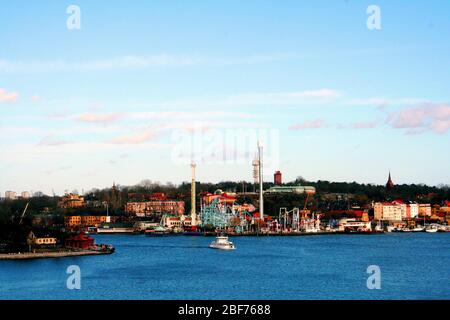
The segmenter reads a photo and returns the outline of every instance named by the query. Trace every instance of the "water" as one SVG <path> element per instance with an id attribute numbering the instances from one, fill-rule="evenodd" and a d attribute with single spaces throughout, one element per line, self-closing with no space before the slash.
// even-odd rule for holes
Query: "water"
<path id="1" fill-rule="evenodd" d="M 95 235 L 97 243 L 111 243 L 118 249 L 113 255 L 91 256 L 23 261 L 0 261 L 0 299 L 7 299 L 450 299 L 450 233 L 435 234 L 421 233 L 407 234 L 395 233 L 382 235 L 341 235 L 294 237 L 242 237 L 232 238 L 238 250 L 226 252 L 207 248 L 213 238 L 179 236 L 160 238 L 153 238 L 140 235 Z M 70 265 L 78 265 L 81 269 L 81 290 L 69 290 L 66 286 L 66 268 Z M 368 275 L 366 271 L 369 265 L 378 265 L 381 269 L 381 290 L 368 290 L 366 283 Z"/>

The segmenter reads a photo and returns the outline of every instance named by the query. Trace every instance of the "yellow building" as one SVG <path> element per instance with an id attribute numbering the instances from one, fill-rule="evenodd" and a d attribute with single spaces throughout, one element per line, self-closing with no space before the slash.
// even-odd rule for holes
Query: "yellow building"
<path id="1" fill-rule="evenodd" d="M 75 194 L 68 193 L 63 196 L 61 200 L 58 204 L 59 207 L 64 208 L 77 208 L 85 206 L 84 196 L 83 198 L 82 196 Z"/>
<path id="2" fill-rule="evenodd" d="M 65 219 L 65 226 L 68 227 L 72 227 L 76 226 L 81 225 L 81 216 L 66 216 Z"/>
<path id="3" fill-rule="evenodd" d="M 419 204 L 419 216 L 426 216 L 430 217 L 432 213 L 431 206 L 430 204 Z"/>
<path id="4" fill-rule="evenodd" d="M 108 222 L 107 216 L 82 216 L 81 219 L 81 225 L 88 226 L 96 226 L 102 223 Z"/>
<path id="5" fill-rule="evenodd" d="M 69 228 L 82 226 L 87 227 L 94 227 L 107 222 L 115 222 L 118 218 L 114 216 L 66 216 L 65 219 L 65 226 Z"/>
<path id="6" fill-rule="evenodd" d="M 45 237 L 43 238 L 35 238 L 34 240 L 34 244 L 37 245 L 56 245 L 57 241 L 57 239 L 52 237 Z"/>

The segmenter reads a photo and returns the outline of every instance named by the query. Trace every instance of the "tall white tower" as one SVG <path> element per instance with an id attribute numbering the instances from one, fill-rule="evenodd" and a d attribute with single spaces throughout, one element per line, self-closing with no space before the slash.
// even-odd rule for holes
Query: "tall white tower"
<path id="1" fill-rule="evenodd" d="M 259 172 L 259 192 L 260 212 L 260 220 L 264 222 L 264 212 L 263 193 L 263 146 L 258 143 L 258 152 Z"/>
<path id="2" fill-rule="evenodd" d="M 196 183 L 195 174 L 196 165 L 193 161 L 191 164 L 192 175 L 191 186 L 191 224 L 192 226 L 196 226 L 197 222 L 196 211 L 196 186 L 195 188 Z"/>

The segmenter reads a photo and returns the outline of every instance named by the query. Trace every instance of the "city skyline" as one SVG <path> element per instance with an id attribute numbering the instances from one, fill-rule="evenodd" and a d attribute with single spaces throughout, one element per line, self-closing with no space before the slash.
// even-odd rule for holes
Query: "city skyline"
<path id="1" fill-rule="evenodd" d="M 190 165 L 173 158 L 177 134 L 189 136 L 198 129 L 208 137 L 214 132 L 277 132 L 277 166 L 265 172 L 265 179 L 272 181 L 274 171 L 280 170 L 286 182 L 301 176 L 310 181 L 322 180 L 385 184 L 389 169 L 395 184 L 410 183 L 436 185 L 450 183 L 449 162 L 450 97 L 449 20 L 450 4 L 442 3 L 442 10 L 437 11 L 423 1 L 413 3 L 376 1 L 381 10 L 381 30 L 369 30 L 366 25 L 368 1 L 320 1 L 306 4 L 288 0 L 282 8 L 260 1 L 216 3 L 196 2 L 135 3 L 117 2 L 111 5 L 88 1 L 54 3 L 48 0 L 45 6 L 33 2 L 20 7 L 11 2 L 3 4 L 0 14 L 0 104 L 1 192 L 32 190 L 47 193 L 109 187 L 113 181 L 122 185 L 134 185 L 145 179 L 176 183 L 190 180 Z M 200 162 L 197 167 L 197 181 L 206 182 L 252 180 L 252 163 Z M 68 30 L 66 7 L 77 4 L 81 11 L 81 30 Z M 250 159 L 256 149 L 244 149 Z"/>

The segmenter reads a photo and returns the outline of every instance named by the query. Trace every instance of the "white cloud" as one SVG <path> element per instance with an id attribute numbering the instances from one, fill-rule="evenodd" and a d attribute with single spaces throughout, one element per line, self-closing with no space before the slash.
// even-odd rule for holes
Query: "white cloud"
<path id="1" fill-rule="evenodd" d="M 439 134 L 445 134 L 450 128 L 450 104 L 424 103 L 413 107 L 409 107 L 389 114 L 387 122 L 394 128 L 399 129 L 406 129 L 406 133 L 411 134 L 416 134 L 431 130 L 432 131 Z"/>

